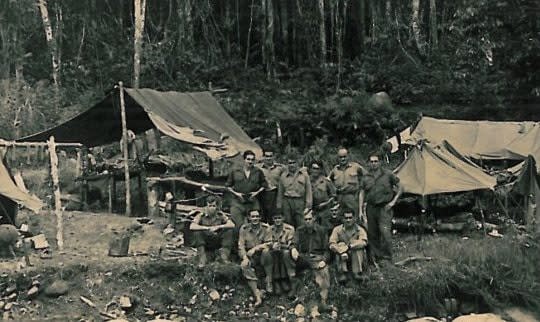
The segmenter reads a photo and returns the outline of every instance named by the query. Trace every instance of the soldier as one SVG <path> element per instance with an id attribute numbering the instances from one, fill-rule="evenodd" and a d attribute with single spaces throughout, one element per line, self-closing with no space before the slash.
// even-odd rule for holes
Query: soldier
<path id="1" fill-rule="evenodd" d="M 304 225 L 298 228 L 295 235 L 295 242 L 296 248 L 291 249 L 291 255 L 297 266 L 297 270 L 310 269 L 314 271 L 315 281 L 320 290 L 321 310 L 327 310 L 328 291 L 330 286 L 330 277 L 327 263 L 329 259 L 328 244 L 327 234 L 324 228 L 317 224 L 314 219 L 312 211 L 308 211 L 304 216 Z M 299 282 L 295 280 L 291 289 L 288 295 L 293 296 L 297 291 Z"/>
<path id="2" fill-rule="evenodd" d="M 269 250 L 272 245 L 272 229 L 267 223 L 261 223 L 259 211 L 254 210 L 249 213 L 249 223 L 244 224 L 240 229 L 239 234 L 239 255 L 241 259 L 241 265 L 244 276 L 255 298 L 254 306 L 259 306 L 262 302 L 262 296 L 257 284 L 258 280 L 255 270 L 256 266 L 262 266 L 265 272 L 266 288 L 267 292 L 272 293 L 272 278 L 273 260 Z"/>
<path id="3" fill-rule="evenodd" d="M 277 209 L 284 215 L 285 221 L 295 227 L 300 227 L 303 223 L 304 214 L 311 210 L 312 204 L 312 192 L 311 183 L 308 175 L 298 167 L 297 161 L 294 157 L 289 157 L 287 170 L 281 175 L 278 186 L 277 205 Z"/>
<path id="4" fill-rule="evenodd" d="M 338 150 L 339 162 L 330 173 L 329 178 L 334 184 L 336 188 L 338 201 L 342 208 L 348 208 L 354 210 L 355 214 L 359 214 L 359 188 L 360 180 L 364 172 L 362 166 L 355 162 L 349 161 L 348 149 L 342 148 Z"/>
<path id="5" fill-rule="evenodd" d="M 329 234 L 333 228 L 331 210 L 333 203 L 336 199 L 336 189 L 332 182 L 328 178 L 323 175 L 322 166 L 321 162 L 313 162 L 310 168 L 310 174 L 313 196 L 313 209 L 315 212 L 318 223 L 326 229 Z"/>
<path id="6" fill-rule="evenodd" d="M 279 179 L 285 168 L 284 166 L 275 162 L 274 152 L 270 151 L 265 151 L 263 154 L 263 162 L 260 167 L 263 172 L 267 182 L 267 188 L 263 191 L 261 200 L 261 204 L 263 217 L 263 221 L 270 224 L 272 220 L 272 216 L 276 213 L 276 201 Z"/>
<path id="7" fill-rule="evenodd" d="M 374 153 L 369 158 L 369 170 L 365 175 L 362 181 L 360 195 L 360 204 L 365 206 L 365 212 L 362 206 L 360 216 L 367 215 L 368 230 L 370 258 L 374 260 L 376 259 L 391 260 L 392 256 L 391 245 L 391 224 L 393 213 L 392 208 L 396 203 L 402 192 L 402 188 L 399 182 L 399 178 L 390 171 L 381 167 L 380 160 L 378 154 Z"/>
<path id="8" fill-rule="evenodd" d="M 336 255 L 339 276 L 338 277 L 338 281 L 343 282 L 347 280 L 346 273 L 349 271 L 348 266 L 350 266 L 353 274 L 353 277 L 358 280 L 362 279 L 363 263 L 365 256 L 365 248 L 367 245 L 368 238 L 365 229 L 360 225 L 355 222 L 355 218 L 354 211 L 350 209 L 345 209 L 343 212 L 343 217 L 344 223 L 334 228 L 329 239 L 329 247 Z"/>
<path id="9" fill-rule="evenodd" d="M 255 160 L 255 155 L 253 151 L 248 150 L 243 153 L 244 160 L 244 164 L 242 168 L 235 168 L 230 171 L 226 184 L 228 191 L 232 193 L 230 210 L 232 220 L 237 228 L 244 224 L 247 212 L 254 209 L 259 210 L 260 206 L 257 196 L 267 187 L 267 184 L 262 170 L 254 166 Z"/>
<path id="10" fill-rule="evenodd" d="M 193 232 L 193 247 L 196 247 L 199 255 L 199 261 L 198 266 L 201 270 L 205 265 L 207 260 L 206 251 L 209 249 L 219 249 L 220 257 L 224 262 L 228 262 L 233 242 L 233 232 L 234 224 L 230 218 L 224 213 L 219 210 L 217 197 L 212 196 L 207 196 L 206 205 L 204 212 L 197 214 L 190 225 L 189 229 Z"/>
<path id="11" fill-rule="evenodd" d="M 272 227 L 272 245 L 271 250 L 273 261 L 273 282 L 275 294 L 279 294 L 290 291 L 290 281 L 295 275 L 295 264 L 291 256 L 291 249 L 294 248 L 294 244 L 295 230 L 293 226 L 285 223 L 282 214 L 276 213 L 273 218 L 274 224 Z"/>

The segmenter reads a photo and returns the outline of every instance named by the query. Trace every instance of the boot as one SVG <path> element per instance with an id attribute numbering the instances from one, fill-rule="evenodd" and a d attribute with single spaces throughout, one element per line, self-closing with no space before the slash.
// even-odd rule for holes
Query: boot
<path id="1" fill-rule="evenodd" d="M 220 254 L 220 258 L 223 263 L 229 263 L 230 261 L 229 257 L 230 257 L 231 250 L 228 248 L 223 248 L 219 250 Z"/>
<path id="2" fill-rule="evenodd" d="M 197 248 L 199 261 L 197 266 L 199 270 L 200 269 L 203 269 L 205 266 L 207 261 L 206 252 L 204 247 L 199 247 Z"/>

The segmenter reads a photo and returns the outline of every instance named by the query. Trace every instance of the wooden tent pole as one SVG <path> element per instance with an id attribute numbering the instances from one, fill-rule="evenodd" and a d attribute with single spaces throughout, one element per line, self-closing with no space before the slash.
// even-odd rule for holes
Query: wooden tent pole
<path id="1" fill-rule="evenodd" d="M 57 222 L 57 232 L 56 236 L 58 248 L 59 251 L 63 250 L 63 216 L 61 206 L 61 198 L 59 182 L 58 173 L 58 157 L 56 153 L 56 148 L 54 136 L 51 136 L 47 143 L 50 156 L 51 174 L 53 185 L 55 205 L 55 211 Z"/>
<path id="2" fill-rule="evenodd" d="M 120 101 L 121 111 L 122 133 L 122 144 L 123 156 L 125 164 L 124 166 L 125 184 L 126 210 L 125 212 L 128 217 L 131 215 L 131 203 L 130 184 L 129 161 L 128 144 L 127 125 L 124 94 L 123 82 L 119 82 Z"/>

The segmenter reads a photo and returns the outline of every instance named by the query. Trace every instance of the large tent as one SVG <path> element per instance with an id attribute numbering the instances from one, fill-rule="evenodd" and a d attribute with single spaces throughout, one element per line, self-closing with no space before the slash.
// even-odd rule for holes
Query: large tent
<path id="1" fill-rule="evenodd" d="M 415 146 L 409 153 L 406 159 L 395 171 L 405 192 L 424 196 L 441 193 L 470 191 L 484 189 L 493 189 L 496 184 L 496 179 L 482 171 L 482 169 L 463 156 L 459 155 L 457 151 L 447 142 L 443 141 L 440 145 L 435 146 L 427 143 Z"/>
<path id="2" fill-rule="evenodd" d="M 136 134 L 141 133 L 152 128 L 156 128 L 165 135 L 190 144 L 214 159 L 233 156 L 247 149 L 253 150 L 257 155 L 261 155 L 261 149 L 241 128 L 209 92 L 182 93 L 173 91 L 163 92 L 150 89 L 135 89 L 125 88 L 125 100 L 127 128 Z M 22 138 L 16 141 L 44 141 L 54 135 L 56 142 L 81 143 L 88 147 L 99 146 L 119 141 L 122 136 L 120 97 L 119 88 L 115 88 L 106 95 L 104 99 L 86 111 L 81 113 L 64 123 L 52 128 L 36 134 Z"/>
<path id="3" fill-rule="evenodd" d="M 37 213 L 42 208 L 43 204 L 37 197 L 30 195 L 19 188 L 13 179 L 4 162 L 0 158 L 0 217 L 0 223 L 14 224 L 15 215 L 17 211 L 17 205 L 21 205 Z"/>
<path id="4" fill-rule="evenodd" d="M 476 159 L 498 159 L 521 160 L 525 159 L 527 155 L 532 153 L 535 158 L 540 158 L 540 136 L 539 123 L 535 122 L 505 122 L 483 121 L 472 121 L 437 119 L 429 117 L 423 117 L 418 124 L 412 133 L 410 138 L 404 143 L 411 144 L 415 144 L 421 141 L 426 141 L 434 145 L 440 144 L 443 140 L 447 141 L 461 153 L 466 156 Z"/>

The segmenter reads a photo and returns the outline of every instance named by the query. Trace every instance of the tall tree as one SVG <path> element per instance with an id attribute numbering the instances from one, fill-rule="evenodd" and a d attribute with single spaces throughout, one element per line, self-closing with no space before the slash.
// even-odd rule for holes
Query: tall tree
<path id="1" fill-rule="evenodd" d="M 431 0 L 429 1 L 430 7 L 430 13 L 429 17 L 430 33 L 431 45 L 432 49 L 436 49 L 438 45 L 437 24 L 437 13 L 436 0 Z"/>
<path id="2" fill-rule="evenodd" d="M 55 91 L 55 100 L 57 104 L 54 105 L 56 109 L 59 102 L 59 88 L 60 84 L 59 73 L 60 69 L 59 60 L 59 52 L 57 42 L 57 38 L 53 36 L 53 31 L 51 21 L 49 15 L 48 5 L 46 0 L 38 0 L 38 6 L 40 11 L 46 39 L 50 53 L 51 57 L 52 65 L 52 75 L 53 83 Z"/>
<path id="3" fill-rule="evenodd" d="M 412 0 L 412 13 L 411 22 L 414 40 L 419 53 L 422 55 L 424 54 L 424 45 L 421 31 L 420 16 L 420 0 Z"/>
<path id="4" fill-rule="evenodd" d="M 142 38 L 144 29 L 145 19 L 146 4 L 146 0 L 134 0 L 134 15 L 135 21 L 134 36 L 134 45 L 133 68 L 133 87 L 138 88 L 140 84 L 141 61 L 142 49 Z"/>
<path id="5" fill-rule="evenodd" d="M 326 34 L 325 19 L 325 15 L 324 0 L 320 0 L 318 1 L 319 7 L 319 15 L 320 19 L 319 26 L 320 48 L 321 52 L 320 53 L 320 59 L 321 65 L 324 69 L 324 67 L 326 63 Z"/>

